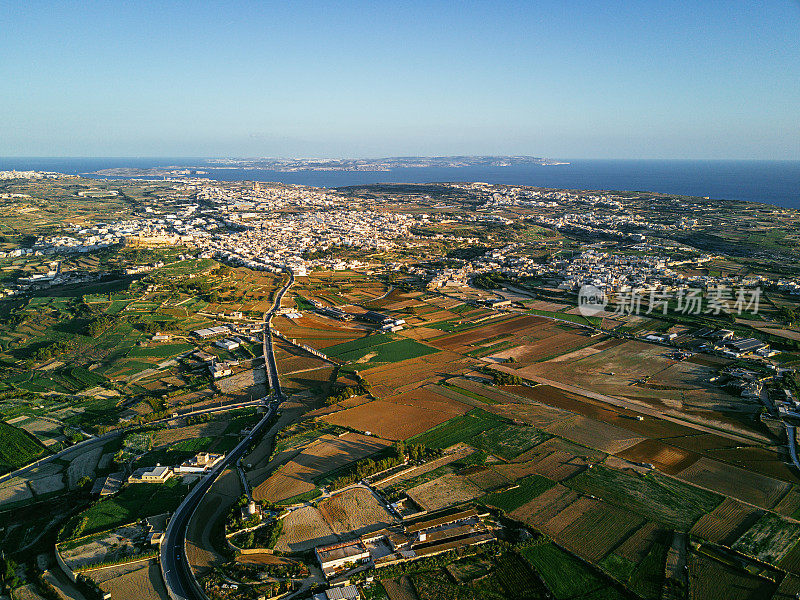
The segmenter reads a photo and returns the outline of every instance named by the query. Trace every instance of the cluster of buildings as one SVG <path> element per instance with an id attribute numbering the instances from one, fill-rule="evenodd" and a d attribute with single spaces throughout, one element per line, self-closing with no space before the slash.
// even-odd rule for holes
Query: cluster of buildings
<path id="1" fill-rule="evenodd" d="M 28 171 L 6 170 L 4 171 L 0 171 L 0 180 L 26 179 L 30 180 L 35 179 L 39 180 L 44 179 L 78 178 L 80 176 L 74 175 L 67 175 L 55 172 L 37 171 Z"/>
<path id="2" fill-rule="evenodd" d="M 175 467 L 157 465 L 154 467 L 145 467 L 137 469 L 128 477 L 127 481 L 132 484 L 141 483 L 164 483 L 175 475 L 201 475 L 207 473 L 224 459 L 225 454 L 216 454 L 205 452 L 201 452 Z"/>
<path id="3" fill-rule="evenodd" d="M 364 535 L 356 539 L 315 548 L 315 556 L 327 580 L 334 582 L 359 566 L 381 566 L 410 561 L 464 547 L 482 544 L 496 539 L 495 528 L 484 521 L 489 515 L 479 513 L 474 507 L 441 511 L 410 519 L 403 524 Z"/>
<path id="4" fill-rule="evenodd" d="M 777 355 L 779 351 L 770 348 L 770 345 L 755 338 L 743 338 L 735 335 L 735 331 L 724 329 L 714 331 L 710 329 L 702 329 L 695 334 L 702 338 L 708 338 L 710 341 L 702 347 L 703 350 L 716 353 L 731 358 L 742 358 L 752 356 L 767 358 Z"/>

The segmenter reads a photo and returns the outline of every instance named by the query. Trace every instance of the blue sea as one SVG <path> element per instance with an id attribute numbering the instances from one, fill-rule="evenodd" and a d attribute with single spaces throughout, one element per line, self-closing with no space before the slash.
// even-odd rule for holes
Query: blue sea
<path id="1" fill-rule="evenodd" d="M 244 180 L 265 181 L 333 187 L 374 183 L 411 183 L 479 181 L 492 183 L 575 189 L 644 191 L 758 202 L 800 209 L 800 161 L 699 160 L 589 160 L 558 159 L 571 164 L 544 166 L 536 165 L 505 167 L 433 168 L 410 168 L 379 172 L 298 171 L 288 173 L 264 170 L 227 169 L 210 171 L 206 177 L 227 181 Z M 105 168 L 121 167 L 210 166 L 206 159 L 196 158 L 0 158 L 0 170 L 42 170 L 76 174 L 85 174 Z"/>

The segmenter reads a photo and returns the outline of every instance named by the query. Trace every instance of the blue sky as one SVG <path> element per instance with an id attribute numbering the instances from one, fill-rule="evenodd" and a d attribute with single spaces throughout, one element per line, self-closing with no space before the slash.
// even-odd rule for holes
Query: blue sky
<path id="1" fill-rule="evenodd" d="M 800 1 L 671 1 L 383 2 L 23 2 L 0 0 L 0 156 L 377 156 L 453 154 L 522 154 L 574 158 L 727 158 L 800 159 Z"/>

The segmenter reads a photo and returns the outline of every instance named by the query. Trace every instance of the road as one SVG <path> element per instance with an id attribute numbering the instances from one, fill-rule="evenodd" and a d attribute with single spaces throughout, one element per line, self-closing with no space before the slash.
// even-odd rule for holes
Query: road
<path id="1" fill-rule="evenodd" d="M 272 317 L 279 308 L 284 295 L 294 282 L 294 274 L 289 270 L 289 279 L 276 295 L 273 307 L 265 314 L 264 349 L 267 373 L 273 398 L 264 417 L 253 429 L 247 438 L 243 440 L 206 476 L 195 486 L 177 509 L 170 520 L 161 546 L 160 559 L 162 574 L 171 600 L 205 600 L 206 596 L 200 588 L 194 576 L 185 551 L 185 542 L 188 525 L 203 496 L 211 487 L 219 475 L 228 467 L 235 464 L 247 451 L 252 441 L 262 434 L 270 426 L 270 421 L 285 398 L 280 387 L 277 367 L 273 351 L 269 324 Z"/>

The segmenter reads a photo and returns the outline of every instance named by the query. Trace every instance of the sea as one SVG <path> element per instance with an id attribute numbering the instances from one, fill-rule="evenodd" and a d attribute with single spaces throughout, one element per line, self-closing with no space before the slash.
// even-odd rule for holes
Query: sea
<path id="1" fill-rule="evenodd" d="M 208 178 L 225 181 L 267 181 L 332 188 L 377 183 L 483 182 L 500 184 L 572 189 L 654 192 L 756 202 L 800 209 L 800 161 L 712 160 L 591 160 L 567 159 L 552 159 L 570 164 L 494 167 L 430 168 L 404 168 L 376 172 L 354 171 L 304 171 L 286 172 L 246 169 L 221 169 L 208 171 Z M 43 170 L 97 177 L 91 172 L 109 168 L 145 168 L 175 166 L 210 167 L 209 159 L 185 157 L 115 158 L 0 158 L 0 170 Z"/>

